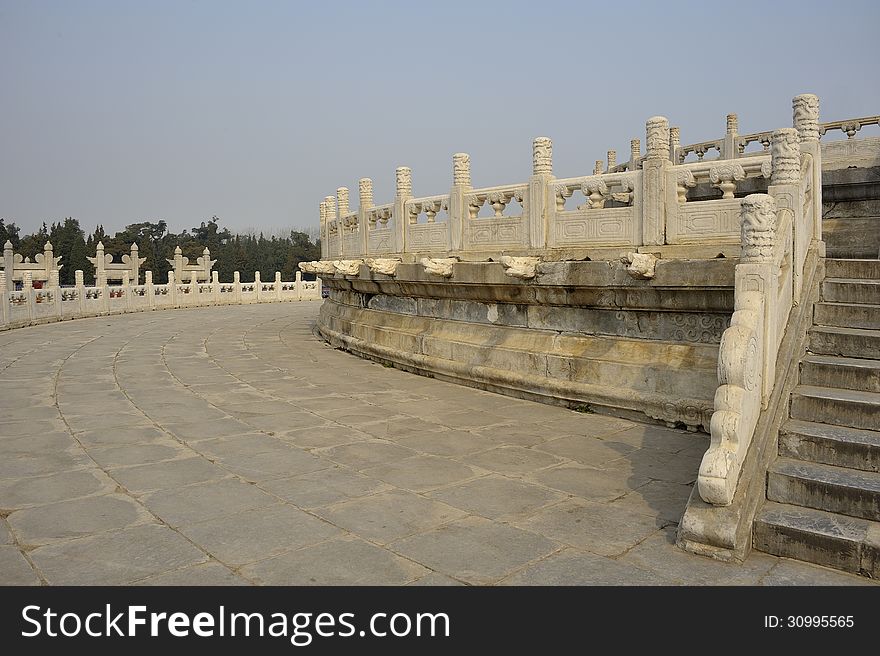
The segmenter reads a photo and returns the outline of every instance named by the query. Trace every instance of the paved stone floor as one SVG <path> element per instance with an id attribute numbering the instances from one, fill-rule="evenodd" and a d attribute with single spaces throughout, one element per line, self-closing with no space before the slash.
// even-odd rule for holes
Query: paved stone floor
<path id="1" fill-rule="evenodd" d="M 671 542 L 708 439 L 704 436 L 527 402 L 408 374 L 329 348 L 310 334 L 318 302 L 168 311 L 65 322 L 0 333 L 0 584 L 770 584 L 870 584 L 858 577 L 756 553 L 742 566 L 719 563 L 675 550 Z"/>

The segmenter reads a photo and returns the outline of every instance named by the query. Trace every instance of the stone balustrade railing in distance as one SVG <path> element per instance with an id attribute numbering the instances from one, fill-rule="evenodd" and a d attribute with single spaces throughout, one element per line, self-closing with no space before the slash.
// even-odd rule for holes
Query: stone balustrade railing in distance
<path id="1" fill-rule="evenodd" d="M 274 302 L 321 300 L 321 279 L 312 281 L 302 280 L 302 273 L 296 272 L 295 281 L 282 281 L 281 274 L 276 272 L 274 280 L 261 282 L 259 272 L 254 273 L 254 283 L 241 282 L 239 273 L 235 272 L 233 281 L 229 283 L 220 282 L 218 272 L 213 272 L 210 282 L 198 281 L 198 272 L 193 272 L 189 282 L 175 280 L 174 273 L 169 271 L 167 284 L 153 283 L 152 271 L 145 271 L 145 284 L 132 284 L 125 274 L 120 284 L 83 285 L 83 272 L 78 269 L 75 273 L 76 284 L 71 287 L 59 287 L 56 275 L 41 289 L 34 289 L 31 276 L 26 273 L 21 290 L 7 290 L 4 271 L 0 271 L 0 330 L 69 319 L 163 309 Z"/>

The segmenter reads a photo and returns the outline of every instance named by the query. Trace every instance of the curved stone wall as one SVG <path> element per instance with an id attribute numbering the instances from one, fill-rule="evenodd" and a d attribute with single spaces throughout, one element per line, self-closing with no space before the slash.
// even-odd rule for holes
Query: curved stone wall
<path id="1" fill-rule="evenodd" d="M 734 259 L 657 261 L 654 279 L 634 280 L 622 262 L 551 262 L 539 264 L 534 279 L 513 278 L 499 262 L 456 262 L 449 278 L 427 272 L 421 264 L 399 264 L 393 276 L 376 273 L 364 264 L 355 275 L 324 275 L 324 284 L 330 288 L 330 298 L 323 304 L 317 326 L 318 333 L 334 346 L 411 371 L 495 391 L 584 410 L 659 420 L 671 425 L 707 430 L 717 383 L 717 347 L 732 315 Z"/>

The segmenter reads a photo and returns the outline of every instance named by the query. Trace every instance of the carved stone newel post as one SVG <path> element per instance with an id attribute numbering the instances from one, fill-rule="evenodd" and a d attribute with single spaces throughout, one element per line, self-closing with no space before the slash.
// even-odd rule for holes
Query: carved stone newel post
<path id="1" fill-rule="evenodd" d="M 666 171 L 670 164 L 669 155 L 670 132 L 668 120 L 661 116 L 655 116 L 646 121 L 646 156 L 642 163 L 643 174 L 642 217 L 642 240 L 645 245 L 661 245 L 664 240 L 666 216 L 665 207 Z"/>
<path id="2" fill-rule="evenodd" d="M 555 223 L 556 201 L 554 178 L 552 170 L 552 140 L 548 137 L 538 137 L 533 140 L 532 148 L 533 162 L 533 173 L 529 180 L 528 195 L 527 199 L 529 223 L 529 244 L 531 248 L 544 248 L 549 245 L 552 233 L 551 226 Z"/>
<path id="3" fill-rule="evenodd" d="M 468 208 L 465 198 L 466 194 L 472 187 L 470 161 L 470 155 L 460 152 L 453 155 L 453 185 L 450 192 L 449 219 L 448 233 L 450 241 L 450 250 L 455 251 L 460 250 L 464 236 L 464 231 L 467 230 Z"/>

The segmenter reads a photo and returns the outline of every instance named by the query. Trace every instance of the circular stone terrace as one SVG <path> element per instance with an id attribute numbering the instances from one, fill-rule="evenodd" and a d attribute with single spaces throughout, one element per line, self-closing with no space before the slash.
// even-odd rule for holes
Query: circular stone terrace
<path id="1" fill-rule="evenodd" d="M 753 552 L 744 565 L 722 563 L 679 551 L 673 545 L 676 522 L 682 514 L 708 440 L 707 436 L 528 402 L 405 373 L 332 349 L 311 334 L 319 302 L 159 311 L 65 322 L 0 332 L 0 584 L 761 584 L 871 584 L 866 579 Z"/>

